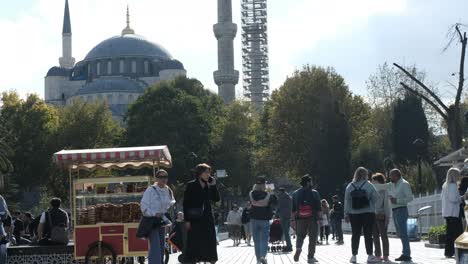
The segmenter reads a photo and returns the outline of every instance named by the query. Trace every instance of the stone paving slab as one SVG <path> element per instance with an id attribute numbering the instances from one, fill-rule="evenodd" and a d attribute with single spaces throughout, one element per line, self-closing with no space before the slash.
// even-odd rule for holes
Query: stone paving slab
<path id="1" fill-rule="evenodd" d="M 255 254 L 253 246 L 249 247 L 243 243 L 238 247 L 233 247 L 231 240 L 227 240 L 220 243 L 218 248 L 219 264 L 256 264 Z M 321 263 L 328 264 L 341 264 L 348 263 L 351 256 L 351 235 L 345 235 L 345 244 L 339 246 L 334 244 L 334 240 L 330 240 L 330 245 L 317 245 L 315 258 Z M 445 259 L 443 249 L 425 248 L 423 242 L 411 242 L 412 255 L 413 259 L 412 263 L 429 264 L 455 264 L 455 259 Z M 290 264 L 295 263 L 293 260 L 293 253 L 286 254 L 278 253 L 269 253 L 267 259 L 269 264 Z M 390 259 L 392 260 L 400 256 L 402 248 L 400 240 L 394 238 L 390 238 Z M 365 252 L 364 241 L 361 237 L 360 247 L 358 257 L 358 263 L 366 263 L 367 257 Z M 307 239 L 306 239 L 300 261 L 297 263 L 307 263 Z M 170 260 L 169 264 L 174 264 L 178 263 L 177 258 L 177 254 L 172 254 Z M 391 263 L 400 263 L 398 262 L 388 262 Z"/>

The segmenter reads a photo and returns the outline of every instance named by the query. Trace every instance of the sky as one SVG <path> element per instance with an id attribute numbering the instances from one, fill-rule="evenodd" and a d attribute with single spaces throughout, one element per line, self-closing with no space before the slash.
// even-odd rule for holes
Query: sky
<path id="1" fill-rule="evenodd" d="M 427 72 L 427 79 L 435 84 L 444 97 L 448 98 L 455 93 L 448 83 L 456 83 L 457 76 L 451 75 L 458 70 L 460 46 L 454 46 L 443 52 L 450 26 L 457 22 L 468 23 L 468 1 L 464 0 L 268 0 L 268 21 L 270 76 L 271 90 L 277 89 L 296 70 L 307 64 L 326 67 L 331 66 L 342 75 L 353 93 L 366 96 L 366 82 L 370 75 L 375 73 L 379 64 L 397 62 L 407 65 L 415 64 Z M 173 56 L 184 64 L 188 77 L 197 78 L 209 89 L 218 91 L 211 74 L 217 69 L 217 43 L 212 29 L 217 19 L 217 0 L 166 0 L 69 0 L 73 39 L 73 56 L 80 62 L 95 45 L 108 38 L 120 34 L 125 25 L 126 4 L 130 5 L 131 25 L 136 33 L 165 47 Z M 58 65 L 58 59 L 61 55 L 61 34 L 63 19 L 64 0 L 28 0 L 14 1 L 0 0 L 0 29 L 2 33 L 0 44 L 0 91 L 17 90 L 22 96 L 32 93 L 44 96 L 44 77 L 50 67 Z M 235 68 L 241 72 L 240 0 L 233 0 L 233 19 L 239 28 L 235 43 Z M 242 95 L 241 80 L 237 88 L 237 96 Z"/>

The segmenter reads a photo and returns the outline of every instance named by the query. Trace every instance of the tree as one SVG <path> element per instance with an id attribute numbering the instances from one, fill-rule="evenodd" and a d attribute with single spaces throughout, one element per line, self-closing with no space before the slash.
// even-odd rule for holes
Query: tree
<path id="1" fill-rule="evenodd" d="M 213 164 L 216 168 L 224 169 L 228 172 L 229 176 L 225 181 L 226 185 L 234 186 L 238 186 L 242 194 L 246 195 L 252 186 L 254 178 L 252 172 L 253 133 L 254 120 L 252 114 L 249 104 L 237 102 L 234 102 L 227 106 L 226 114 L 219 126 L 220 131 L 222 131 L 218 141 L 214 143 L 214 149 L 212 150 Z"/>
<path id="2" fill-rule="evenodd" d="M 287 79 L 279 89 L 273 93 L 268 108 L 269 113 L 268 122 L 269 154 L 271 155 L 276 168 L 286 168 L 286 175 L 293 179 L 297 178 L 307 173 L 311 174 L 318 183 L 323 194 L 333 193 L 349 175 L 350 147 L 349 117 L 344 103 L 350 99 L 351 95 L 343 79 L 331 68 L 326 69 L 313 66 L 306 66 L 300 71 L 295 72 L 293 76 Z"/>
<path id="3" fill-rule="evenodd" d="M 0 119 L 6 131 L 5 139 L 13 149 L 13 154 L 10 159 L 15 170 L 10 174 L 14 183 L 18 184 L 22 191 L 28 191 L 40 185 L 41 183 L 46 182 L 51 168 L 51 156 L 53 152 L 51 145 L 52 137 L 57 129 L 58 119 L 57 111 L 48 105 L 36 95 L 28 95 L 25 101 L 20 99 L 17 93 L 11 92 L 4 92 L 2 95 L 3 106 L 0 112 Z"/>
<path id="4" fill-rule="evenodd" d="M 76 100 L 59 110 L 59 129 L 56 136 L 57 150 L 61 148 L 74 149 L 84 149 L 110 147 L 119 146 L 124 130 L 117 121 L 112 118 L 112 114 L 106 103 L 94 102 L 85 102 L 81 100 Z"/>
<path id="5" fill-rule="evenodd" d="M 195 162 L 210 161 L 210 153 L 213 141 L 218 133 L 215 133 L 216 125 L 220 121 L 223 111 L 223 103 L 221 98 L 207 90 L 203 86 L 198 80 L 181 77 L 172 81 L 162 82 L 150 88 L 131 105 L 126 117 L 127 127 L 126 143 L 133 146 L 150 145 L 168 145 L 172 155 L 174 166 L 171 170 L 171 174 L 178 179 L 185 180 L 190 179 L 188 172 Z M 191 152 L 196 153 L 198 159 L 193 161 L 188 160 Z"/>
<path id="6" fill-rule="evenodd" d="M 405 68 L 396 63 L 392 64 L 396 67 L 413 81 L 428 94 L 426 95 L 411 87 L 405 82 L 400 82 L 403 88 L 420 97 L 435 109 L 445 122 L 447 126 L 447 131 L 451 144 L 452 150 L 456 150 L 462 147 L 463 131 L 461 105 L 461 97 L 464 85 L 464 67 L 466 51 L 466 48 L 468 40 L 466 32 L 461 32 L 460 28 L 462 25 L 458 23 L 453 26 L 451 37 L 449 42 L 445 49 L 447 49 L 457 38 L 461 45 L 461 51 L 458 76 L 458 86 L 455 86 L 457 91 L 453 104 L 447 106 L 438 95 L 437 95 L 425 84 Z"/>
<path id="7" fill-rule="evenodd" d="M 394 157 L 394 161 L 400 164 L 406 164 L 409 162 L 416 162 L 418 157 L 418 152 L 413 144 L 414 140 L 421 139 L 424 143 L 423 149 L 421 154 L 424 159 L 428 159 L 428 150 L 429 132 L 427 119 L 422 106 L 422 102 L 420 98 L 412 94 L 407 94 L 404 99 L 397 99 L 393 108 L 392 131 L 392 142 Z"/>
<path id="8" fill-rule="evenodd" d="M 6 140 L 6 136 L 5 136 L 7 132 L 5 128 L 4 128 L 2 124 L 0 124 L 0 132 L 3 136 L 0 137 L 0 174 L 8 172 L 12 170 L 13 168 L 11 161 L 10 162 L 9 157 L 13 155 L 13 151 L 9 145 L 8 145 Z"/>

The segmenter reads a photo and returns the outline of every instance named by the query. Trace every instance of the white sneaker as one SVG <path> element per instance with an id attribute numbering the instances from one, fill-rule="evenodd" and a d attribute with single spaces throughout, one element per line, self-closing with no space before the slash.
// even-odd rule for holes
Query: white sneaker
<path id="1" fill-rule="evenodd" d="M 371 255 L 369 255 L 367 261 L 367 263 L 374 263 L 381 262 L 381 259 L 375 256 Z"/>
<path id="2" fill-rule="evenodd" d="M 357 262 L 357 258 L 356 255 L 353 255 L 350 260 L 350 263 L 356 263 Z"/>

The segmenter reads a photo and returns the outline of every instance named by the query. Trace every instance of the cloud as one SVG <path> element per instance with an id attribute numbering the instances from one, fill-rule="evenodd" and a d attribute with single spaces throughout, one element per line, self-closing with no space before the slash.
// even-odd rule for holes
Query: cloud
<path id="1" fill-rule="evenodd" d="M 77 61 L 82 60 L 91 49 L 101 41 L 115 35 L 119 35 L 125 24 L 125 9 L 128 2 L 130 6 L 132 28 L 139 34 L 166 47 L 175 58 L 183 62 L 189 76 L 200 79 L 210 89 L 217 90 L 212 78 L 212 72 L 217 69 L 217 43 L 211 28 L 217 19 L 216 1 L 195 1 L 179 0 L 163 1 L 141 0 L 69 0 L 70 6 L 73 37 L 73 54 Z M 358 28 L 365 26 L 370 17 L 385 14 L 394 14 L 405 12 L 407 0 L 363 0 L 359 1 L 339 0 L 303 0 L 285 1 L 275 0 L 268 2 L 269 15 L 270 71 L 271 86 L 276 89 L 284 80 L 290 74 L 305 61 L 314 64 L 314 58 L 304 58 L 304 55 L 317 48 L 320 43 L 351 34 Z M 58 64 L 58 59 L 61 55 L 61 32 L 64 1 L 37 0 L 13 18 L 0 17 L 0 27 L 4 36 L 9 36 L 1 43 L 0 56 L 4 62 L 0 64 L 0 72 L 4 73 L 0 81 L 0 90 L 16 89 L 23 95 L 27 93 L 37 93 L 43 97 L 43 78 L 50 67 Z M 233 0 L 233 18 L 239 29 L 235 43 L 235 61 L 237 70 L 241 71 L 240 0 Z"/>

